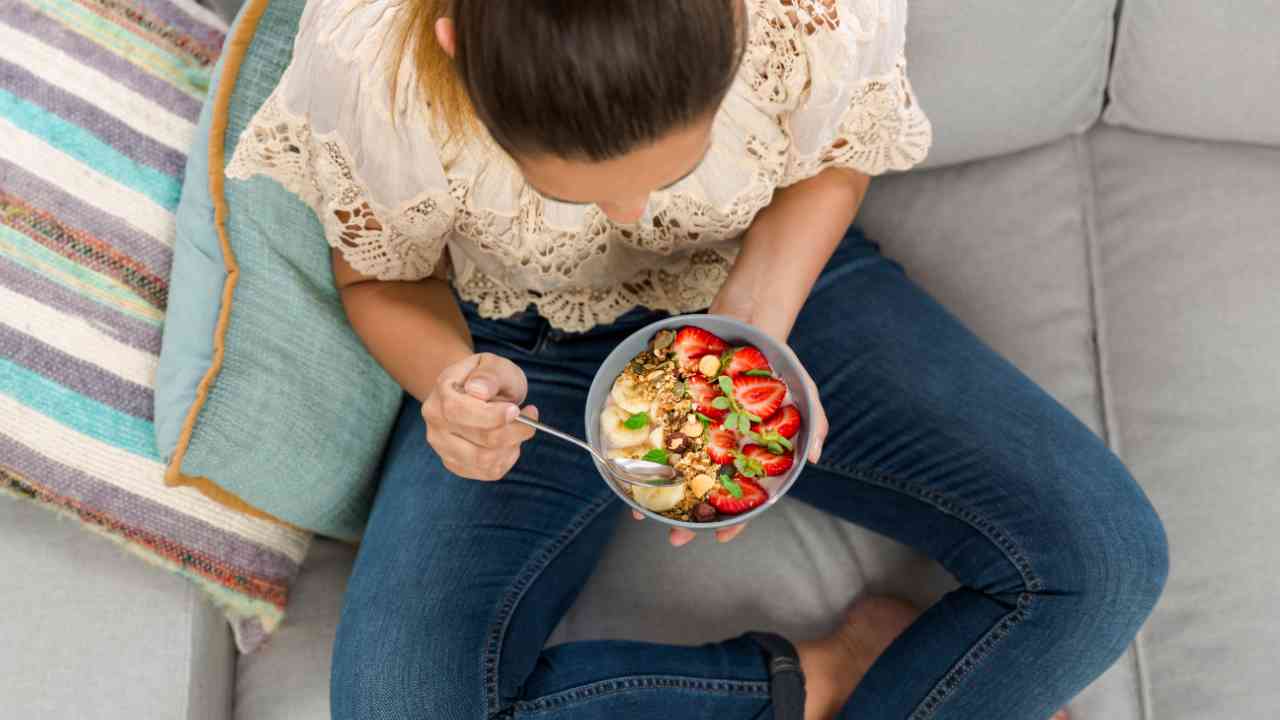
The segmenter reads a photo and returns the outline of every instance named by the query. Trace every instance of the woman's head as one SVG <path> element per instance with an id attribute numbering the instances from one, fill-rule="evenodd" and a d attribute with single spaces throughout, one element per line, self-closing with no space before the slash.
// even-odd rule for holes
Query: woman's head
<path id="1" fill-rule="evenodd" d="M 739 0 L 412 0 L 401 27 L 400 50 L 411 52 L 422 88 L 452 135 L 466 135 L 478 120 L 520 166 L 530 185 L 545 195 L 561 201 L 597 204 L 616 221 L 631 222 L 640 217 L 650 192 L 679 180 L 694 169 L 709 147 L 712 118 L 735 76 L 743 48 L 746 23 Z"/>

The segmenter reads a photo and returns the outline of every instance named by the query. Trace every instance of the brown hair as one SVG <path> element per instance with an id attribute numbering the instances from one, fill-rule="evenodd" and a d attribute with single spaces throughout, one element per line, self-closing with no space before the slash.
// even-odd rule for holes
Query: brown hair
<path id="1" fill-rule="evenodd" d="M 733 80 L 744 48 L 746 21 L 740 0 L 408 0 L 393 39 L 396 59 L 409 53 L 422 95 L 431 103 L 431 113 L 453 139 L 475 132 L 477 118 L 497 143 L 510 153 L 543 154 L 594 161 L 616 157 L 646 144 L 717 109 Z M 441 17 L 452 18 L 455 28 L 455 58 L 447 55 L 436 40 L 434 26 Z"/>

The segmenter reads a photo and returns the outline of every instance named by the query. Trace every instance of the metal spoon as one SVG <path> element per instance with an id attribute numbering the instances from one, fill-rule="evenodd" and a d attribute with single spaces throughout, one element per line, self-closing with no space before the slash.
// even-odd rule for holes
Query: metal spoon
<path id="1" fill-rule="evenodd" d="M 523 415 L 517 415 L 516 420 L 536 429 L 548 433 L 568 442 L 575 444 L 589 452 L 609 470 L 610 474 L 621 482 L 642 487 L 665 487 L 683 484 L 685 480 L 669 465 L 644 460 L 624 459 L 612 459 L 603 456 L 588 444 L 578 438 L 531 419 Z"/>

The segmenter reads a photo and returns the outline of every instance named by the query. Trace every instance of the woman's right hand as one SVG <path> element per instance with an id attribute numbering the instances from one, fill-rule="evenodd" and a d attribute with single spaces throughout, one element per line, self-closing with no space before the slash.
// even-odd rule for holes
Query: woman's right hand
<path id="1" fill-rule="evenodd" d="M 447 469 L 461 477 L 492 482 L 501 479 L 517 461 L 522 443 L 533 436 L 534 430 L 525 424 L 513 422 L 527 393 L 527 382 L 523 371 L 508 359 L 489 353 L 477 353 L 469 356 L 443 370 L 422 406 L 422 414 L 427 426 L 426 440 L 439 455 Z M 527 417 L 538 419 L 537 409 L 531 405 L 522 410 Z"/>

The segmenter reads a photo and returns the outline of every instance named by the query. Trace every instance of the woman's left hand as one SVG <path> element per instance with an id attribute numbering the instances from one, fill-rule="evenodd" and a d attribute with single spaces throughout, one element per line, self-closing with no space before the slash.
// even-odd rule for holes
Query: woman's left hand
<path id="1" fill-rule="evenodd" d="M 813 392 L 813 396 L 819 400 L 811 412 L 812 417 L 808 418 L 810 429 L 814 436 L 814 442 L 807 458 L 809 462 L 817 462 L 820 458 L 823 444 L 828 433 L 829 426 L 817 387 L 806 369 L 802 367 L 803 381 Z M 697 535 L 693 530 L 676 527 L 669 530 L 669 543 L 677 548 L 691 542 Z M 715 530 L 715 536 L 718 542 L 727 542 L 738 536 L 746 527 L 748 523 L 743 523 L 731 527 Z M 637 520 L 643 520 L 644 516 L 633 509 L 633 517 Z M 781 338 L 784 343 L 787 333 L 783 333 Z"/>

